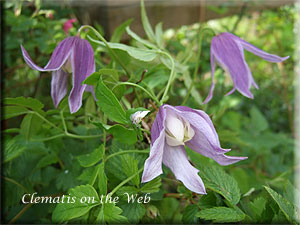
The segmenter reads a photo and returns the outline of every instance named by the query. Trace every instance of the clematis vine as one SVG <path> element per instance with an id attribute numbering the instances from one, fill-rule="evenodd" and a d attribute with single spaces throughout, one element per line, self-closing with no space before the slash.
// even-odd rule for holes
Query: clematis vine
<path id="1" fill-rule="evenodd" d="M 206 194 L 204 185 L 198 173 L 198 169 L 194 168 L 189 161 L 184 146 L 187 146 L 196 152 L 202 155 L 213 159 L 221 165 L 228 165 L 248 158 L 244 157 L 228 156 L 224 154 L 231 150 L 221 148 L 217 133 L 210 118 L 204 111 L 191 109 L 191 108 L 183 106 L 176 106 L 174 107 L 166 104 L 161 106 L 151 129 L 151 134 L 152 144 L 150 150 L 150 155 L 145 164 L 142 178 L 142 182 L 147 182 L 162 174 L 162 163 L 166 166 L 171 169 L 177 179 L 183 182 L 184 185 L 190 190 L 199 194 Z"/>
<path id="2" fill-rule="evenodd" d="M 289 56 L 285 57 L 280 57 L 276 55 L 270 54 L 258 48 L 236 36 L 230 33 L 225 32 L 213 37 L 211 44 L 210 52 L 211 70 L 211 76 L 212 81 L 209 93 L 204 103 L 205 104 L 210 101 L 213 95 L 214 86 L 215 86 L 213 79 L 214 79 L 215 68 L 216 62 L 226 71 L 228 72 L 233 82 L 234 86 L 232 90 L 228 92 L 225 96 L 232 94 L 236 89 L 243 95 L 249 98 L 253 98 L 253 94 L 249 91 L 252 85 L 258 89 L 258 87 L 254 80 L 251 72 L 245 59 L 244 53 L 244 49 L 258 56 L 267 61 L 275 63 L 281 62 L 289 58 Z"/>
<path id="3" fill-rule="evenodd" d="M 82 83 L 89 75 L 95 72 L 95 66 L 94 55 L 92 47 L 87 40 L 82 39 L 76 36 L 72 36 L 74 37 L 69 37 L 60 42 L 53 52 L 49 61 L 44 68 L 37 66 L 32 60 L 22 45 L 21 46 L 22 53 L 25 61 L 32 69 L 44 72 L 45 71 L 52 71 L 51 90 L 51 95 L 54 104 L 56 108 L 60 102 L 67 93 L 68 74 L 72 72 L 72 82 L 73 86 L 71 91 L 69 95 L 69 105 L 71 113 L 74 113 L 78 111 L 82 104 L 82 96 L 84 91 L 91 91 L 94 95 L 93 88 L 94 87 L 83 84 Z"/>

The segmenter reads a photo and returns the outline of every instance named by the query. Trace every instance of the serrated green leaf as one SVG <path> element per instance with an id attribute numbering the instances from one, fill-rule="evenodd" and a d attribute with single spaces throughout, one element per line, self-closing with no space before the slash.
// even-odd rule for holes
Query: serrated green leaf
<path id="1" fill-rule="evenodd" d="M 41 109 L 45 106 L 41 102 L 36 99 L 30 98 L 31 97 L 26 98 L 22 97 L 18 97 L 14 98 L 5 98 L 4 100 L 4 104 L 7 105 L 13 105 L 26 107 L 38 112 L 42 112 L 42 110 Z"/>
<path id="2" fill-rule="evenodd" d="M 97 104 L 104 113 L 113 121 L 120 123 L 125 124 L 129 122 L 126 118 L 126 113 L 118 100 L 111 90 L 109 90 L 107 86 L 103 83 L 102 79 L 100 78 L 98 82 L 98 84 L 96 88 L 96 94 L 97 100 L 98 98 Z"/>
<path id="3" fill-rule="evenodd" d="M 233 177 L 224 172 L 224 170 L 218 167 L 205 165 L 206 166 L 201 166 L 199 173 L 200 173 L 200 176 L 203 180 L 206 188 L 210 189 L 222 195 L 222 196 L 233 204 L 237 204 L 239 202 L 240 198 L 240 190 L 237 183 Z"/>
<path id="4" fill-rule="evenodd" d="M 128 202 L 128 194 L 129 196 L 138 194 L 139 190 L 136 187 L 132 186 L 124 186 L 120 188 L 117 192 L 117 196 L 121 197 L 119 198 L 121 199 Z"/>
<path id="5" fill-rule="evenodd" d="M 76 202 L 72 203 L 67 203 L 67 199 L 64 203 L 59 203 L 54 210 L 52 215 L 52 219 L 54 223 L 61 223 L 84 215 L 89 212 L 89 210 L 96 206 L 100 204 L 99 198 L 97 193 L 95 189 L 90 185 L 81 185 L 69 190 L 70 202 L 74 196 Z M 87 201 L 90 197 L 90 202 L 86 201 L 87 202 L 81 203 L 80 200 L 84 201 L 85 197 Z"/>
<path id="6" fill-rule="evenodd" d="M 24 136 L 27 141 L 30 140 L 33 135 L 36 134 L 42 123 L 42 120 L 37 116 L 33 114 L 27 114 L 23 119 L 20 128 L 20 134 Z"/>
<path id="7" fill-rule="evenodd" d="M 121 160 L 121 164 L 123 171 L 127 177 L 129 177 L 138 172 L 138 161 L 131 156 L 127 154 L 126 155 L 122 155 L 120 156 Z M 140 182 L 140 178 L 138 173 L 133 179 L 131 179 L 130 183 L 132 183 L 138 187 L 139 187 Z"/>
<path id="8" fill-rule="evenodd" d="M 161 184 L 161 179 L 162 178 L 158 177 L 145 184 L 140 188 L 140 191 L 144 193 L 154 193 L 159 191 Z"/>
<path id="9" fill-rule="evenodd" d="M 117 224 L 128 223 L 128 219 L 125 217 L 121 215 L 123 211 L 118 207 L 114 205 L 116 204 L 110 203 L 105 203 L 104 205 L 103 203 L 99 214 L 96 221 L 99 223 L 104 224 L 104 223 L 113 224 Z"/>
<path id="10" fill-rule="evenodd" d="M 131 203 L 126 202 L 122 201 L 118 204 L 123 211 L 122 215 L 126 217 L 130 223 L 138 224 L 141 219 L 142 219 L 146 212 L 146 210 L 143 204 L 135 202 Z"/>
<path id="11" fill-rule="evenodd" d="M 94 167 L 89 167 L 83 170 L 83 172 L 81 174 L 77 179 L 83 181 L 88 184 L 93 186 L 96 180 L 99 170 L 100 165 L 98 165 Z"/>
<path id="12" fill-rule="evenodd" d="M 80 165 L 84 167 L 89 167 L 94 165 L 98 162 L 103 158 L 104 150 L 104 145 L 101 145 L 92 152 L 91 153 L 78 156 L 77 159 L 78 160 Z"/>
<path id="13" fill-rule="evenodd" d="M 155 40 L 155 36 L 152 28 L 147 16 L 144 3 L 144 0 L 141 0 L 141 17 L 143 26 L 146 34 L 150 40 L 154 42 Z"/>
<path id="14" fill-rule="evenodd" d="M 39 169 L 47 166 L 58 162 L 59 159 L 58 158 L 56 154 L 52 153 L 49 154 L 45 156 L 46 157 L 41 158 L 37 164 L 36 168 Z"/>
<path id="15" fill-rule="evenodd" d="M 278 205 L 280 209 L 283 213 L 288 221 L 292 223 L 295 223 L 294 210 L 293 204 L 289 202 L 281 195 L 270 188 L 266 186 L 264 186 L 264 187 L 269 194 L 277 204 Z"/>
<path id="16" fill-rule="evenodd" d="M 99 167 L 98 176 L 98 181 L 99 195 L 106 195 L 107 193 L 107 178 L 105 172 L 104 163 L 101 163 Z"/>
<path id="17" fill-rule="evenodd" d="M 254 199 L 254 201 L 249 203 L 249 207 L 251 208 L 253 215 L 253 216 L 257 222 L 260 222 L 261 217 L 262 219 L 262 214 L 265 209 L 265 208 L 267 201 L 265 198 L 261 197 L 258 197 Z"/>
<path id="18" fill-rule="evenodd" d="M 7 119 L 21 115 L 28 113 L 29 111 L 28 109 L 22 106 L 4 106 L 3 108 L 4 110 L 3 119 Z"/>
<path id="19" fill-rule="evenodd" d="M 4 148 L 4 152 L 3 154 L 4 158 L 3 163 L 8 162 L 15 158 L 16 158 L 21 154 L 23 153 L 26 148 L 22 143 L 18 143 L 17 138 L 18 136 L 15 137 L 7 141 L 5 141 Z"/>
<path id="20" fill-rule="evenodd" d="M 123 34 L 124 34 L 126 27 L 127 27 L 132 23 L 133 19 L 130 19 L 126 21 L 117 27 L 114 31 L 111 37 L 110 42 L 116 42 L 116 43 L 120 42 Z"/>
<path id="21" fill-rule="evenodd" d="M 197 219 L 196 215 L 199 211 L 199 209 L 197 205 L 188 205 L 184 210 L 183 214 L 182 221 L 184 224 L 188 224 L 190 223 L 195 224 L 197 223 Z"/>
<path id="22" fill-rule="evenodd" d="M 235 209 L 223 207 L 213 207 L 215 208 L 211 208 L 202 210 L 195 215 L 199 217 L 202 219 L 207 220 L 211 220 L 215 223 L 236 222 L 242 221 L 245 217 L 245 214 L 243 214 Z"/>

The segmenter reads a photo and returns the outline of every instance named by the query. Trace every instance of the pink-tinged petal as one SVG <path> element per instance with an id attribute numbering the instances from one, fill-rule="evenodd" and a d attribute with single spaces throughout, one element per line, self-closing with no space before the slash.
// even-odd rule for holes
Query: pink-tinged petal
<path id="1" fill-rule="evenodd" d="M 61 100 L 63 99 L 67 92 L 68 76 L 69 74 L 63 70 L 61 69 L 52 72 L 51 89 L 51 96 L 54 104 L 56 108 L 57 108 Z"/>
<path id="2" fill-rule="evenodd" d="M 177 179 L 183 182 L 184 185 L 190 190 L 196 193 L 201 194 L 206 194 L 205 187 L 202 181 L 202 180 L 198 174 L 199 170 L 198 170 L 191 165 L 187 157 L 186 151 L 185 150 L 183 146 L 172 146 L 172 147 L 166 144 L 164 150 L 163 158 L 163 162 L 174 174 L 176 178 Z"/>
<path id="3" fill-rule="evenodd" d="M 81 39 L 77 37 L 75 42 L 71 56 L 71 61 L 73 76 L 72 82 L 73 86 L 69 96 L 69 104 L 71 113 L 74 113 L 78 111 L 82 104 L 82 96 L 85 89 L 87 85 L 81 83 L 90 75 L 95 72 L 95 66 L 94 55 L 92 47 L 87 40 Z"/>
<path id="4" fill-rule="evenodd" d="M 145 161 L 143 174 L 142 177 L 142 183 L 150 181 L 155 178 L 161 174 L 162 174 L 162 160 L 164 151 L 165 141 L 165 133 L 164 128 L 154 143 L 150 148 L 150 154 L 149 158 Z"/>
<path id="5" fill-rule="evenodd" d="M 153 179 L 158 176 L 162 173 L 162 160 L 165 142 L 165 125 L 166 113 L 165 106 L 167 105 L 162 105 L 164 106 L 161 106 L 158 113 L 157 114 L 154 122 L 151 129 L 151 134 L 152 144 L 150 148 L 150 155 L 148 159 L 146 160 L 142 177 L 142 182 L 147 182 Z"/>
<path id="6" fill-rule="evenodd" d="M 70 19 L 66 21 L 63 25 L 63 28 L 66 34 L 68 34 L 69 28 L 70 30 L 73 26 L 73 23 L 77 21 L 76 20 L 75 18 L 71 19 Z"/>
<path id="7" fill-rule="evenodd" d="M 60 69 L 64 64 L 71 53 L 74 42 L 74 37 L 70 37 L 65 39 L 61 42 L 58 45 L 55 49 L 47 65 L 43 68 L 36 65 L 32 60 L 25 49 L 21 44 L 21 47 L 22 53 L 25 61 L 32 69 L 40 71 L 52 71 Z"/>
<path id="8" fill-rule="evenodd" d="M 215 68 L 216 66 L 213 50 L 212 46 L 210 49 L 210 55 L 211 71 L 211 85 L 208 96 L 207 97 L 203 103 L 204 104 L 208 103 L 211 99 L 213 97 L 213 93 L 215 86 L 214 80 Z M 212 40 L 212 44 L 213 42 L 215 40 Z"/>
<path id="9" fill-rule="evenodd" d="M 242 47 L 233 39 L 226 33 L 222 33 L 222 34 L 213 38 L 215 40 L 212 45 L 213 50 L 215 58 L 219 64 L 224 70 L 228 72 L 233 82 L 234 86 L 240 93 L 249 98 L 254 98 L 250 90 L 253 78 L 249 68 L 245 60 L 245 59 Z"/>

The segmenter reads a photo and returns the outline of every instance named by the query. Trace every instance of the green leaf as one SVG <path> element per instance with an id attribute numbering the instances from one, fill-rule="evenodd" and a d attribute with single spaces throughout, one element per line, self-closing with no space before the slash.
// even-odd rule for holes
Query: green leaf
<path id="1" fill-rule="evenodd" d="M 242 221 L 245 217 L 245 214 L 243 214 L 235 209 L 223 207 L 213 207 L 215 208 L 211 208 L 202 210 L 195 215 L 199 217 L 202 219 L 207 220 L 211 220 L 215 223 L 236 222 Z"/>
<path id="2" fill-rule="evenodd" d="M 182 221 L 184 224 L 188 224 L 190 223 L 195 224 L 197 223 L 197 219 L 196 215 L 199 211 L 199 209 L 197 205 L 188 205 L 184 210 L 183 214 Z"/>
<path id="3" fill-rule="evenodd" d="M 30 140 L 33 135 L 36 134 L 40 127 L 42 123 L 42 120 L 37 116 L 33 114 L 27 114 L 23 119 L 21 124 L 20 127 L 20 134 L 24 136 L 27 141 Z"/>
<path id="4" fill-rule="evenodd" d="M 7 119 L 21 115 L 28 113 L 29 111 L 28 109 L 22 106 L 4 106 L 4 108 L 3 119 Z"/>
<path id="5" fill-rule="evenodd" d="M 270 188 L 266 186 L 264 186 L 264 187 L 269 194 L 277 204 L 278 205 L 280 209 L 283 213 L 288 221 L 292 223 L 296 223 L 295 220 L 294 213 L 294 209 L 293 204 L 288 201 L 281 195 Z"/>
<path id="6" fill-rule="evenodd" d="M 124 124 L 129 123 L 129 122 L 126 118 L 126 113 L 118 100 L 111 90 L 103 83 L 102 78 L 100 78 L 98 82 L 98 84 L 96 88 L 96 94 L 97 100 L 98 98 L 97 104 L 104 113 L 113 121 Z"/>
<path id="7" fill-rule="evenodd" d="M 131 30 L 128 26 L 126 29 L 126 31 L 128 34 L 130 36 L 137 41 L 142 44 L 148 47 L 153 49 L 157 49 L 157 47 L 155 45 L 148 41 L 144 39 L 143 39 L 137 35 L 137 34 L 132 31 Z"/>
<path id="8" fill-rule="evenodd" d="M 126 27 L 130 25 L 132 23 L 133 19 L 130 19 L 126 21 L 117 27 L 114 31 L 111 37 L 110 42 L 116 42 L 116 43 L 120 42 L 123 34 L 124 34 Z"/>
<path id="9" fill-rule="evenodd" d="M 128 201 L 126 202 L 130 201 L 128 199 L 128 194 L 129 196 L 138 194 L 139 190 L 136 187 L 132 186 L 124 186 L 120 188 L 117 192 L 117 196 L 119 196 L 121 200 Z"/>
<path id="10" fill-rule="evenodd" d="M 113 224 L 117 224 L 128 223 L 128 222 L 127 218 L 121 215 L 123 211 L 118 207 L 114 205 L 116 204 L 110 203 L 105 203 L 104 205 L 103 203 L 96 221 L 99 223 L 104 224 L 104 223 Z"/>
<path id="11" fill-rule="evenodd" d="M 249 203 L 249 207 L 251 208 L 253 215 L 253 216 L 257 223 L 258 222 L 263 222 L 261 221 L 262 215 L 262 214 L 264 211 L 266 207 L 267 200 L 265 198 L 261 197 L 258 197 L 254 199 L 254 201 Z"/>
<path id="12" fill-rule="evenodd" d="M 240 190 L 237 183 L 233 177 L 224 172 L 224 170 L 218 167 L 205 165 L 206 166 L 201 166 L 199 173 L 205 184 L 205 187 L 214 191 L 220 194 L 226 199 L 233 204 L 237 204 L 239 202 L 240 198 Z"/>
<path id="13" fill-rule="evenodd" d="M 115 139 L 122 143 L 129 144 L 135 144 L 137 140 L 137 134 L 134 130 L 130 129 L 127 128 L 121 125 L 118 124 L 113 126 L 108 129 L 108 132 L 113 135 Z"/>
<path id="14" fill-rule="evenodd" d="M 98 82 L 101 76 L 103 80 L 110 80 L 115 83 L 118 82 L 119 78 L 119 76 L 117 70 L 113 69 L 108 69 L 104 68 L 106 69 L 101 69 L 97 72 L 95 72 L 86 78 L 82 83 L 83 84 L 92 85 L 96 85 Z M 111 79 L 108 79 L 109 78 Z"/>
<path id="15" fill-rule="evenodd" d="M 107 193 L 107 178 L 105 172 L 104 163 L 101 163 L 99 167 L 98 174 L 98 181 L 99 195 L 106 195 Z"/>
<path id="16" fill-rule="evenodd" d="M 39 112 L 43 111 L 41 109 L 45 106 L 41 102 L 35 99 L 29 97 L 27 98 L 21 97 L 17 97 L 15 98 L 5 98 L 4 100 L 4 104 L 7 105 L 14 105 L 26 107 L 38 112 Z"/>
<path id="17" fill-rule="evenodd" d="M 143 204 L 135 202 L 131 203 L 126 202 L 122 201 L 118 204 L 123 211 L 122 215 L 126 217 L 130 223 L 137 224 L 142 219 L 146 212 L 146 210 Z"/>
<path id="18" fill-rule="evenodd" d="M 127 154 L 120 156 L 121 160 L 121 164 L 123 171 L 127 177 L 129 177 L 138 172 L 138 161 L 131 156 Z M 138 187 L 139 187 L 140 182 L 140 178 L 138 173 L 133 179 L 131 179 L 130 183 L 132 183 Z"/>
<path id="19" fill-rule="evenodd" d="M 146 193 L 154 193 L 159 191 L 160 189 L 161 183 L 161 179 L 162 178 L 158 177 L 154 179 L 149 182 L 148 182 L 141 187 L 140 190 L 141 192 Z"/>
<path id="20" fill-rule="evenodd" d="M 20 136 L 17 136 L 13 138 L 7 141 L 6 140 L 4 146 L 4 150 L 3 157 L 4 155 L 4 159 L 3 163 L 8 162 L 15 158 L 16 158 L 21 154 L 23 153 L 26 148 L 23 143 L 18 143 L 18 137 Z"/>
<path id="21" fill-rule="evenodd" d="M 150 40 L 154 42 L 155 40 L 155 36 L 152 28 L 147 16 L 144 3 L 144 0 L 141 0 L 141 17 L 143 26 L 146 34 Z"/>
<path id="22" fill-rule="evenodd" d="M 98 195 L 95 189 L 90 185 L 81 185 L 69 190 L 69 204 L 67 201 L 67 197 L 64 202 L 65 203 L 59 203 L 54 210 L 52 215 L 52 219 L 54 223 L 61 223 L 84 215 L 89 212 L 89 210 L 96 206 L 100 204 Z M 81 203 L 81 199 L 82 201 L 86 200 L 86 202 Z M 75 201 L 71 203 L 72 199 Z"/>
<path id="23" fill-rule="evenodd" d="M 108 42 L 109 47 L 112 49 L 116 49 L 121 50 L 126 52 L 132 57 L 136 59 L 141 61 L 150 62 L 154 60 L 157 56 L 159 54 L 155 51 L 154 50 L 142 49 L 137 48 L 123 44 L 119 43 L 114 43 Z M 102 46 L 105 46 L 103 42 L 95 40 L 91 38 L 90 37 L 91 41 L 92 41 Z"/>
<path id="24" fill-rule="evenodd" d="M 163 35 L 162 22 L 158 23 L 155 27 L 155 33 L 156 41 L 157 45 L 161 48 L 163 48 Z"/>
<path id="25" fill-rule="evenodd" d="M 252 107 L 250 111 L 251 123 L 254 127 L 254 129 L 256 132 L 260 132 L 266 130 L 268 127 L 269 126 L 267 121 L 265 117 L 256 107 Z"/>
<path id="26" fill-rule="evenodd" d="M 49 154 L 45 156 L 46 157 L 41 158 L 37 164 L 36 168 L 39 169 L 47 166 L 53 164 L 57 163 L 59 159 L 58 158 L 56 154 L 52 153 Z"/>
<path id="27" fill-rule="evenodd" d="M 83 181 L 88 184 L 93 186 L 96 180 L 99 170 L 100 165 L 98 165 L 94 167 L 89 167 L 83 170 L 82 174 L 76 179 Z"/>
<path id="28" fill-rule="evenodd" d="M 91 153 L 78 156 L 77 159 L 82 167 L 89 167 L 94 165 L 98 162 L 103 158 L 104 150 L 104 145 L 101 145 L 92 152 Z"/>

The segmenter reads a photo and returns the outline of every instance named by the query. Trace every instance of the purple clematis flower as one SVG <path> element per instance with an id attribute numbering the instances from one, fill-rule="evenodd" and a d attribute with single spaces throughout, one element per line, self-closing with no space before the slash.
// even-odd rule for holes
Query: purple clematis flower
<path id="1" fill-rule="evenodd" d="M 243 95 L 249 98 L 253 98 L 250 88 L 252 85 L 258 89 L 258 87 L 254 80 L 250 70 L 245 60 L 244 49 L 251 52 L 256 55 L 270 62 L 278 63 L 283 61 L 289 58 L 289 56 L 285 57 L 281 57 L 267 53 L 236 36 L 230 33 L 225 32 L 213 37 L 211 43 L 210 54 L 212 83 L 210 89 L 209 94 L 204 102 L 204 104 L 211 100 L 215 84 L 214 83 L 215 61 L 226 71 L 228 72 L 234 84 L 233 89 L 224 96 L 232 94 L 236 89 Z"/>
<path id="2" fill-rule="evenodd" d="M 22 45 L 21 46 L 22 53 L 25 61 L 32 69 L 40 71 L 52 71 L 51 94 L 55 107 L 57 107 L 60 102 L 67 93 L 68 73 L 73 73 L 73 86 L 71 91 L 69 95 L 69 105 L 71 113 L 74 113 L 78 111 L 82 104 L 82 97 L 84 90 L 89 91 L 93 93 L 93 87 L 81 83 L 91 74 L 95 72 L 95 66 L 94 55 L 92 47 L 87 40 L 82 39 L 76 36 L 72 37 L 69 37 L 60 42 L 53 52 L 51 57 L 49 61 L 46 66 L 42 68 L 36 65 L 32 60 Z"/>
<path id="3" fill-rule="evenodd" d="M 238 157 L 224 155 L 231 149 L 225 149 L 221 148 L 218 136 L 211 120 L 205 112 L 200 110 L 196 110 L 183 106 L 178 106 L 162 105 L 160 108 L 152 127 L 151 134 L 152 143 L 150 151 L 150 155 L 145 164 L 142 178 L 142 182 L 147 182 L 162 174 L 162 163 L 171 169 L 177 179 L 183 182 L 186 187 L 192 191 L 201 194 L 206 194 L 204 185 L 201 179 L 198 175 L 198 169 L 194 168 L 189 162 L 184 146 L 185 145 L 202 155 L 213 159 L 221 165 L 228 165 L 248 158 L 246 157 Z"/>

